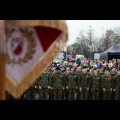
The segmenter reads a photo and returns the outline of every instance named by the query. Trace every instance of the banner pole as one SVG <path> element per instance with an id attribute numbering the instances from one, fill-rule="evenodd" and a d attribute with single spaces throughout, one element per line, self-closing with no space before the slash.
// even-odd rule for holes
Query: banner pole
<path id="1" fill-rule="evenodd" d="M 5 36 L 6 38 L 5 29 L 5 20 L 0 20 L 0 100 L 5 100 L 5 70 L 6 58 L 6 54 L 5 56 L 6 52 L 6 40 Z"/>

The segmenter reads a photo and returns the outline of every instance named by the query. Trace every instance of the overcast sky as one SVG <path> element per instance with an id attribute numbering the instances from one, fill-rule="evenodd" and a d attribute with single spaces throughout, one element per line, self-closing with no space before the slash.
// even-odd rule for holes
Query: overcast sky
<path id="1" fill-rule="evenodd" d="M 120 20 L 67 20 L 68 27 L 69 31 L 69 40 L 68 44 L 71 44 L 76 41 L 76 39 L 78 36 L 80 31 L 82 30 L 87 31 L 89 28 L 90 25 L 94 31 L 94 32 L 96 36 L 97 37 L 101 36 L 107 29 L 112 29 L 116 27 L 120 27 Z"/>

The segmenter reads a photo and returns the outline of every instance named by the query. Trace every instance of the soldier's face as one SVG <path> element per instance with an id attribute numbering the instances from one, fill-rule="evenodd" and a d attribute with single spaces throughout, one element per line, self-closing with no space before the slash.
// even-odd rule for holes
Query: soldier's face
<path id="1" fill-rule="evenodd" d="M 52 70 L 55 71 L 55 67 L 53 67 Z"/>
<path id="2" fill-rule="evenodd" d="M 94 74 L 98 73 L 96 72 L 98 71 L 94 70 Z"/>
<path id="3" fill-rule="evenodd" d="M 110 71 L 106 71 L 106 74 L 110 73 L 108 72 Z"/>
<path id="4" fill-rule="evenodd" d="M 79 71 L 78 67 L 76 70 L 77 71 Z"/>
<path id="5" fill-rule="evenodd" d="M 118 71 L 118 75 L 120 75 L 120 71 Z"/>
<path id="6" fill-rule="evenodd" d="M 61 67 L 61 71 L 64 71 L 66 69 L 62 68 Z"/>
<path id="7" fill-rule="evenodd" d="M 112 73 L 116 72 L 114 71 L 116 70 L 112 69 Z"/>
<path id="8" fill-rule="evenodd" d="M 92 72 L 92 69 L 90 69 L 90 72 Z"/>
<path id="9" fill-rule="evenodd" d="M 77 69 L 77 71 L 81 70 L 81 67 L 77 67 L 76 71 Z"/>
<path id="10" fill-rule="evenodd" d="M 84 70 L 85 74 L 87 71 L 85 68 Z"/>

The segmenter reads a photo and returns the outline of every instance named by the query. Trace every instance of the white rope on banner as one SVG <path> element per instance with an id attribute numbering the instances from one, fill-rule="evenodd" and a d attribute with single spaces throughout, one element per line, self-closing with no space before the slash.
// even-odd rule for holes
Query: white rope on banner
<path id="1" fill-rule="evenodd" d="M 6 45 L 5 32 L 5 20 L 0 20 L 0 54 L 5 53 L 6 53 Z"/>

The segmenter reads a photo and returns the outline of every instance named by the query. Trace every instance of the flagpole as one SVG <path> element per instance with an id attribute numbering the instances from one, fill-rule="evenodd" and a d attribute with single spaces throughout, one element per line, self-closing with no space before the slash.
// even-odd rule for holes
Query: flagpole
<path id="1" fill-rule="evenodd" d="M 6 38 L 5 31 L 5 20 L 0 20 L 0 100 L 5 100 L 5 67 L 6 59 L 5 55 L 6 51 L 6 40 L 5 36 Z"/>

